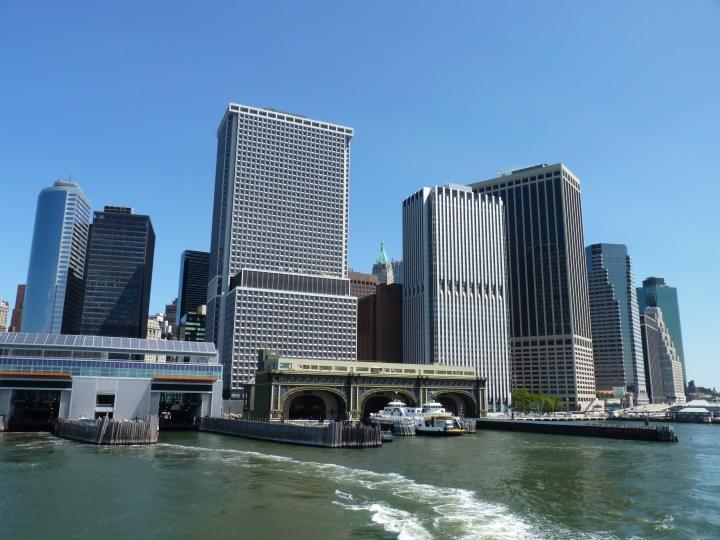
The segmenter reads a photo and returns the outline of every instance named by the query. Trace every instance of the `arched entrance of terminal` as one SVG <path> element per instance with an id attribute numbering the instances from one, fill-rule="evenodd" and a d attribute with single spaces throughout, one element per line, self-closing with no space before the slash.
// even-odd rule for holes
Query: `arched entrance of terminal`
<path id="1" fill-rule="evenodd" d="M 441 403 L 446 410 L 458 416 L 472 418 L 478 416 L 477 406 L 473 397 L 461 392 L 444 392 L 434 394 L 433 399 L 438 402 Z"/>
<path id="2" fill-rule="evenodd" d="M 346 420 L 346 402 L 344 396 L 338 392 L 322 389 L 324 390 L 298 390 L 290 393 L 285 397 L 283 405 L 283 419 L 290 420 L 308 419 L 309 420 Z"/>
<path id="3" fill-rule="evenodd" d="M 409 406 L 416 406 L 417 402 L 416 398 L 408 392 L 402 391 L 388 391 L 379 390 L 366 393 L 363 397 L 361 410 L 362 412 L 362 421 L 368 421 L 370 413 L 375 413 L 381 410 L 391 401 L 398 400 L 403 402 Z"/>
<path id="4" fill-rule="evenodd" d="M 11 411 L 9 423 L 9 428 L 14 431 L 41 431 L 52 430 L 54 423 L 58 416 L 61 392 L 54 390 L 18 389 L 11 392 Z"/>

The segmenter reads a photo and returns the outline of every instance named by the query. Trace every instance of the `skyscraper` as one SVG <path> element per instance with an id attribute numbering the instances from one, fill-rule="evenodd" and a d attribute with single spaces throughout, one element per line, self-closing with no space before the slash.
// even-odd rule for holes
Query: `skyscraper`
<path id="1" fill-rule="evenodd" d="M 0 300 L 0 333 L 8 332 L 9 305 L 9 303 L 5 300 Z"/>
<path id="2" fill-rule="evenodd" d="M 597 390 L 610 391 L 615 387 L 623 387 L 634 393 L 638 403 L 648 403 L 646 388 L 639 315 L 631 258 L 628 254 L 626 246 L 621 244 L 594 244 L 586 247 L 586 257 L 588 272 L 590 306 L 595 372 L 595 382 Z"/>
<path id="3" fill-rule="evenodd" d="M 353 129 L 290 114 L 230 103 L 219 127 L 206 328 L 208 339 L 217 342 L 225 368 L 225 391 L 232 397 L 242 397 L 243 384 L 254 378 L 259 348 L 274 348 L 289 356 L 353 360 L 356 356 L 356 299 L 349 295 L 348 256 L 349 145 Z"/>
<path id="4" fill-rule="evenodd" d="M 83 279 L 90 210 L 90 201 L 76 182 L 59 180 L 52 186 L 42 190 L 38 199 L 22 318 L 22 331 L 34 333 L 78 333 L 80 321 L 83 287 Z"/>
<path id="5" fill-rule="evenodd" d="M 375 293 L 358 299 L 358 318 L 357 351 L 358 360 L 394 363 L 402 363 L 404 358 L 403 349 L 402 306 L 402 284 L 378 284 Z"/>
<path id="6" fill-rule="evenodd" d="M 549 165 L 545 164 L 503 173 L 494 179 L 472 184 L 474 192 L 499 196 L 504 201 L 506 213 L 508 276 L 508 296 L 510 308 L 512 387 L 561 397 L 570 406 L 586 407 L 595 400 L 595 383 L 586 262 L 584 252 L 580 182 L 568 168 L 561 164 Z"/>
<path id="7" fill-rule="evenodd" d="M 94 213 L 88 245 L 86 268 L 86 282 L 82 316 L 82 334 L 93 335 L 145 338 L 147 333 L 147 323 L 154 253 L 155 236 L 149 216 L 132 214 L 132 208 L 105 206 L 104 211 Z"/>
<path id="8" fill-rule="evenodd" d="M 646 307 L 659 307 L 662 311 L 664 323 L 667 328 L 679 359 L 682 365 L 683 376 L 683 380 L 687 381 L 680 316 L 677 288 L 668 286 L 663 278 L 657 277 L 648 277 L 637 290 L 638 307 L 640 314 L 644 313 Z"/>
<path id="9" fill-rule="evenodd" d="M 682 371 L 682 365 L 672 340 L 669 330 L 664 321 L 662 309 L 658 307 L 649 306 L 644 309 L 641 321 L 645 366 L 647 374 L 647 391 L 653 403 L 685 403 L 685 381 Z"/>
<path id="10" fill-rule="evenodd" d="M 210 254 L 206 252 L 187 250 L 181 254 L 180 276 L 177 309 L 177 320 L 180 321 L 184 315 L 190 312 L 198 313 L 198 307 L 206 305 L 208 288 L 208 275 Z"/>
<path id="11" fill-rule="evenodd" d="M 17 288 L 15 303 L 13 307 L 9 330 L 9 332 L 21 332 L 22 322 L 22 318 L 25 294 L 26 286 L 25 284 L 19 284 Z"/>
<path id="12" fill-rule="evenodd" d="M 377 278 L 378 284 L 386 284 L 388 285 L 394 283 L 394 276 L 392 263 L 388 256 L 384 246 L 384 242 L 381 242 L 379 255 L 373 265 L 372 272 Z"/>
<path id="13" fill-rule="evenodd" d="M 405 273 L 403 287 L 403 351 L 406 363 L 438 363 L 447 365 L 475 367 L 478 375 L 487 378 L 488 407 L 492 410 L 500 410 L 510 403 L 509 331 L 507 317 L 504 207 L 502 201 L 495 197 L 473 193 L 469 187 L 449 184 L 441 187 L 424 188 L 403 201 L 403 259 Z"/>

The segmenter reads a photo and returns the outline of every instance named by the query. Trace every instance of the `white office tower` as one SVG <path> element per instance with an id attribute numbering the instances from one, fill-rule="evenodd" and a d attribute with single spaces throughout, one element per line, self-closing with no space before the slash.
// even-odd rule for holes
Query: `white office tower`
<path id="1" fill-rule="evenodd" d="M 488 408 L 497 412 L 510 404 L 509 332 L 507 313 L 504 209 L 502 201 L 496 197 L 475 193 L 468 187 L 449 184 L 441 187 L 423 188 L 403 202 L 403 346 L 406 363 L 436 363 L 455 366 L 474 366 L 479 375 L 487 378 Z"/>
<path id="2" fill-rule="evenodd" d="M 258 349 L 277 348 L 284 356 L 352 360 L 356 359 L 356 299 L 349 295 L 348 251 L 349 145 L 353 129 L 276 111 L 230 104 L 219 127 L 214 208 L 212 231 L 206 333 L 218 346 L 224 367 L 225 391 L 233 397 L 243 397 L 243 384 L 252 381 L 256 372 Z"/>
<path id="3" fill-rule="evenodd" d="M 662 310 L 657 307 L 646 307 L 641 317 L 641 323 L 646 376 L 648 385 L 648 391 L 652 403 L 686 403 L 685 382 L 683 376 L 683 367 L 667 327 L 664 321 Z"/>

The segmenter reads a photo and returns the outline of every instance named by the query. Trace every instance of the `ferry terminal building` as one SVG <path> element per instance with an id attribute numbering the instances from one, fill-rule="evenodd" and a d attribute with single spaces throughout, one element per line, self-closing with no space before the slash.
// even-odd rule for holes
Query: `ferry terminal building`
<path id="1" fill-rule="evenodd" d="M 142 419 L 152 415 L 159 415 L 161 428 L 192 427 L 203 415 L 220 416 L 222 404 L 222 370 L 217 351 L 212 343 L 75 335 L 16 333 L 2 333 L 0 337 L 0 427 L 22 430 L 50 429 L 55 419 L 95 418 L 107 415 L 116 419 Z"/>
<path id="2" fill-rule="evenodd" d="M 307 418 L 335 420 L 360 420 L 381 409 L 391 400 L 398 399 L 410 406 L 420 406 L 429 401 L 439 401 L 447 410 L 464 417 L 478 417 L 487 412 L 486 379 L 478 377 L 473 367 L 457 367 L 434 364 L 411 364 L 288 358 L 283 356 L 278 351 L 265 349 L 259 352 L 258 369 L 254 384 L 246 384 L 246 413 L 251 417 L 273 421 Z"/>

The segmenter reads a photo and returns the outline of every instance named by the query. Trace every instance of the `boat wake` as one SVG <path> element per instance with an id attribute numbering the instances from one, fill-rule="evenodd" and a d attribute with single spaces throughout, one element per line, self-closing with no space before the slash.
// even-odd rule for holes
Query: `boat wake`
<path id="1" fill-rule="evenodd" d="M 204 459 L 215 457 L 221 461 L 254 468 L 264 462 L 273 462 L 275 470 L 285 475 L 319 477 L 336 484 L 335 498 L 332 503 L 349 511 L 369 513 L 371 521 L 402 540 L 444 538 L 463 540 L 480 539 L 591 538 L 576 531 L 569 531 L 548 523 L 532 522 L 511 512 L 506 506 L 481 500 L 474 492 L 465 489 L 444 487 L 420 483 L 396 473 L 381 473 L 334 464 L 302 461 L 287 457 L 242 450 L 209 448 L 160 443 L 155 446 L 180 451 L 187 456 L 188 452 L 201 453 Z"/>

